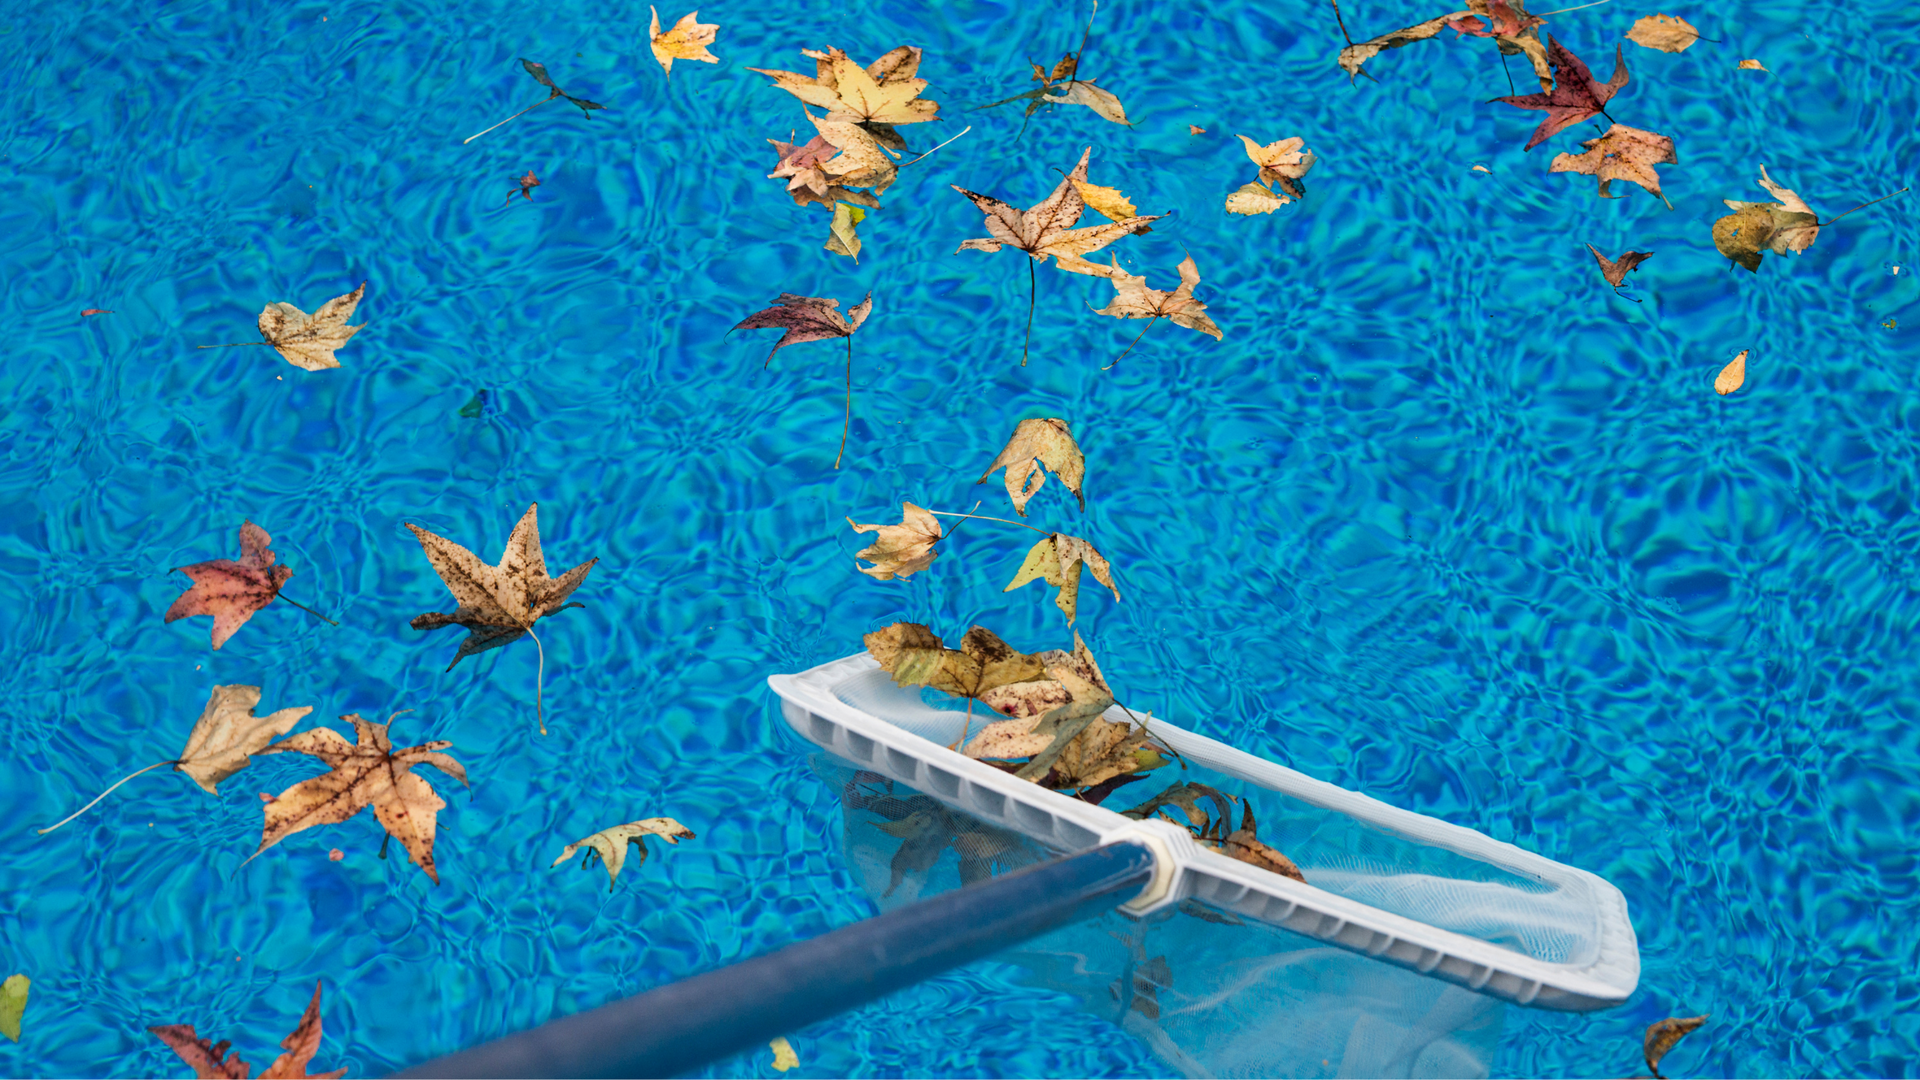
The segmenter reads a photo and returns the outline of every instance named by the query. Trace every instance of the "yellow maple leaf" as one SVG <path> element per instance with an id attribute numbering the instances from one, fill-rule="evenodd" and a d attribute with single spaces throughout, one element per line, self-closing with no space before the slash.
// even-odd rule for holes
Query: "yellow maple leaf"
<path id="1" fill-rule="evenodd" d="M 701 24 L 696 21 L 697 10 L 680 18 L 671 30 L 662 33 L 657 11 L 650 5 L 651 21 L 649 33 L 652 52 L 669 77 L 674 59 L 718 63 L 718 59 L 705 47 L 714 42 L 719 24 Z"/>

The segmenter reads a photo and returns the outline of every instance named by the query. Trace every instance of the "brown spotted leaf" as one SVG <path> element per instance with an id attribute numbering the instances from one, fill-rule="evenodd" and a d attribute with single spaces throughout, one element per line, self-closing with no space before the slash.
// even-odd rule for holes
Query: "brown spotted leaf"
<path id="1" fill-rule="evenodd" d="M 166 623 L 187 617 L 205 615 L 213 617 L 212 646 L 217 651 L 252 615 L 273 601 L 294 571 L 283 565 L 275 565 L 276 557 L 270 549 L 271 535 L 247 520 L 240 529 L 241 556 L 238 560 L 218 559 L 175 568 L 189 576 L 195 583 L 171 604 L 164 616 Z"/>
<path id="2" fill-rule="evenodd" d="M 1200 280 L 1195 262 L 1189 254 L 1178 267 L 1181 283 L 1175 290 L 1168 292 L 1147 287 L 1145 277 L 1125 273 L 1119 269 L 1116 258 L 1110 278 L 1117 295 L 1099 314 L 1126 319 L 1168 319 L 1177 325 L 1210 335 L 1219 341 L 1224 333 L 1204 314 L 1206 305 L 1193 297 L 1193 290 Z"/>
<path id="3" fill-rule="evenodd" d="M 408 522 L 433 568 L 460 605 L 452 613 L 430 612 L 415 617 L 410 624 L 414 630 L 429 630 L 457 624 L 470 630 L 447 670 L 469 655 L 506 645 L 524 636 L 538 620 L 579 604 L 566 602 L 599 559 L 591 559 L 556 578 L 549 576 L 541 549 L 536 504 L 531 504 L 509 536 L 499 564 L 490 567 L 468 548 Z"/>
<path id="4" fill-rule="evenodd" d="M 1649 1026 L 1643 1039 L 1643 1055 L 1648 1068 L 1655 1078 L 1661 1077 L 1658 1067 L 1660 1061 L 1683 1037 L 1702 1026 L 1712 1014 L 1704 1014 L 1696 1017 L 1686 1018 L 1665 1018 Z"/>
<path id="5" fill-rule="evenodd" d="M 1600 113 L 1606 103 L 1631 80 L 1620 47 L 1616 45 L 1616 68 L 1605 84 L 1595 78 L 1585 63 L 1550 36 L 1547 54 L 1555 75 L 1555 83 L 1551 92 L 1501 97 L 1492 100 L 1525 109 L 1546 111 L 1547 115 L 1540 123 L 1523 149 L 1529 151 L 1554 134 Z"/>
<path id="6" fill-rule="evenodd" d="M 1601 198 L 1614 198 L 1609 189 L 1612 181 L 1621 180 L 1638 185 L 1666 202 L 1654 165 L 1678 163 L 1672 139 L 1667 136 L 1614 123 L 1601 137 L 1583 142 L 1586 152 L 1581 154 L 1562 153 L 1556 156 L 1549 168 L 1549 172 L 1574 172 L 1595 176 L 1599 179 L 1598 193 Z"/>
<path id="7" fill-rule="evenodd" d="M 879 580 L 890 580 L 926 569 L 938 555 L 932 548 L 943 536 L 940 524 L 932 513 L 910 502 L 903 502 L 903 519 L 899 525 L 861 524 L 846 519 L 855 533 L 878 533 L 874 543 L 856 554 L 856 558 L 876 563 L 871 567 L 857 567 L 861 572 Z"/>
<path id="8" fill-rule="evenodd" d="M 1717 249 L 1733 262 L 1757 273 L 1764 252 L 1769 250 L 1778 255 L 1803 252 L 1817 240 L 1820 224 L 1808 204 L 1796 193 L 1773 182 L 1762 165 L 1759 182 L 1778 202 L 1762 203 L 1722 200 L 1735 213 L 1716 219 L 1711 232 Z"/>
<path id="9" fill-rule="evenodd" d="M 954 185 L 954 189 L 969 199 L 983 212 L 989 237 L 964 241 L 957 250 L 999 251 L 1002 246 L 1012 246 L 1040 262 L 1054 256 L 1083 256 L 1127 235 L 1139 232 L 1163 215 L 1136 216 L 1082 229 L 1074 228 L 1087 205 L 1077 186 L 1086 183 L 1091 150 L 1089 146 L 1072 172 L 1063 178 L 1046 199 L 1023 211 L 1001 201 Z"/>
<path id="10" fill-rule="evenodd" d="M 1057 476 L 1078 499 L 1083 511 L 1085 506 L 1084 495 L 1085 458 L 1073 437 L 1068 422 L 1057 417 L 1021 420 L 1005 447 L 986 469 L 977 483 L 984 483 L 994 471 L 1005 468 L 1005 487 L 1016 511 L 1024 518 L 1026 505 L 1045 483 L 1047 470 Z"/>
<path id="11" fill-rule="evenodd" d="M 465 769 L 454 758 L 439 752 L 452 745 L 443 739 L 395 751 L 388 737 L 388 725 L 368 723 L 355 713 L 341 717 L 353 725 L 357 741 L 352 745 L 330 728 L 315 728 L 266 747 L 260 754 L 294 752 L 312 755 L 330 767 L 331 771 L 294 785 L 266 804 L 261 845 L 247 862 L 291 835 L 315 826 L 342 823 L 370 805 L 383 828 L 403 845 L 410 857 L 437 885 L 438 877 L 433 851 L 438 811 L 447 805 L 426 781 L 410 771 L 416 764 L 431 764 L 466 785 Z"/>
<path id="12" fill-rule="evenodd" d="M 1120 598 L 1108 561 L 1088 541 L 1060 533 L 1053 533 L 1044 537 L 1032 547 L 1013 579 L 1003 592 L 1016 589 L 1036 579 L 1043 579 L 1060 590 L 1055 601 L 1071 625 L 1077 617 L 1077 600 L 1082 566 L 1091 569 L 1095 579 L 1112 591 L 1117 602 Z"/>
<path id="13" fill-rule="evenodd" d="M 954 696 L 977 699 L 997 689 L 1043 677 L 1046 669 L 1041 657 L 1020 653 L 983 627 L 973 627 L 963 637 L 960 649 L 949 649 L 925 625 L 900 622 L 863 636 L 870 655 L 902 686 L 925 685 Z"/>
<path id="14" fill-rule="evenodd" d="M 872 311 L 872 302 L 870 294 L 844 315 L 839 313 L 839 300 L 782 293 L 772 306 L 750 315 L 735 326 L 734 330 L 746 329 L 779 328 L 786 331 L 768 354 L 767 363 L 782 348 L 790 345 L 852 336 Z"/>
<path id="15" fill-rule="evenodd" d="M 340 367 L 333 351 L 343 346 L 366 324 L 346 326 L 363 294 L 367 283 L 363 283 L 350 293 L 331 299 L 311 315 L 287 302 L 269 302 L 258 317 L 257 326 L 264 339 L 290 363 L 309 371 Z"/>

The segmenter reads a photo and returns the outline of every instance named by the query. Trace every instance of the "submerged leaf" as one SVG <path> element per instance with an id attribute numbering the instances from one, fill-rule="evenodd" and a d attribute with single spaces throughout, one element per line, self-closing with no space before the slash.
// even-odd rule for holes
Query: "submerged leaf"
<path id="1" fill-rule="evenodd" d="M 235 1053 L 228 1057 L 229 1040 L 214 1042 L 198 1035 L 193 1024 L 148 1027 L 148 1031 L 166 1043 L 201 1079 L 246 1080 L 252 1068 Z M 346 1068 L 310 1075 L 306 1068 L 319 1050 L 322 1034 L 320 1012 L 321 984 L 317 981 L 314 994 L 295 1029 L 281 1041 L 283 1052 L 262 1072 L 260 1080 L 333 1080 L 346 1074 Z"/>
<path id="2" fill-rule="evenodd" d="M 695 839 L 695 833 L 672 818 L 654 817 L 607 828 L 566 846 L 561 853 L 550 865 L 550 869 L 568 860 L 584 846 L 596 853 L 603 862 L 609 875 L 609 888 L 611 892 L 623 867 L 630 846 L 639 849 L 639 863 L 644 864 L 650 853 L 644 838 L 649 835 L 660 837 L 673 846 L 680 838 Z"/>
<path id="3" fill-rule="evenodd" d="M 1024 517 L 1026 505 L 1045 483 L 1047 470 L 1057 476 L 1078 499 L 1083 511 L 1085 507 L 1084 492 L 1085 458 L 1073 437 L 1068 422 L 1057 417 L 1020 420 L 1006 445 L 984 472 L 977 483 L 984 483 L 994 471 L 1005 468 L 1005 486 L 1016 512 Z"/>
<path id="4" fill-rule="evenodd" d="M 16 1043 L 20 1042 L 24 1010 L 27 1004 L 31 982 L 30 977 L 17 973 L 6 978 L 0 985 L 0 1033 Z"/>
<path id="5" fill-rule="evenodd" d="M 1709 1019 L 1711 1014 L 1704 1014 L 1696 1017 L 1686 1018 L 1665 1018 L 1649 1026 L 1643 1039 L 1643 1055 L 1649 1070 L 1657 1080 L 1662 1077 L 1657 1066 L 1666 1054 L 1686 1035 L 1699 1028 Z"/>
<path id="6" fill-rule="evenodd" d="M 922 624 L 899 622 L 865 635 L 863 640 L 869 652 L 900 686 L 925 685 L 954 696 L 985 700 L 986 695 L 1000 688 L 1041 678 L 1046 671 L 1042 658 L 1017 652 L 986 628 L 975 626 L 963 636 L 960 649 L 947 649 L 939 637 Z"/>

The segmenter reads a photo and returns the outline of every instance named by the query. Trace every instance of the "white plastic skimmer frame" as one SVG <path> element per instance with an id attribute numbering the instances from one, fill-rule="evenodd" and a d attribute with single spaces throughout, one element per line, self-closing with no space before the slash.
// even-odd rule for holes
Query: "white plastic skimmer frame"
<path id="1" fill-rule="evenodd" d="M 865 653 L 767 680 L 782 702 L 782 716 L 800 736 L 847 761 L 937 798 L 953 808 L 1062 852 L 1076 852 L 1124 837 L 1147 842 L 1163 865 L 1152 888 L 1127 908 L 1136 916 L 1189 899 L 1523 1005 L 1569 1011 L 1589 1011 L 1621 1004 L 1636 987 L 1641 963 L 1623 895 L 1607 880 L 1462 827 L 1396 807 L 1304 775 L 1154 717 L 1151 732 L 1194 764 L 1355 820 L 1371 830 L 1451 853 L 1513 875 L 1552 897 L 1554 920 L 1575 925 L 1580 945 L 1565 962 L 1555 962 L 1265 871 L 1203 847 L 1171 823 L 1145 822 L 1041 787 L 948 749 L 925 736 L 958 737 L 945 731 L 955 714 L 926 706 L 916 690 L 900 689 Z M 1408 874 L 1410 888 L 1444 879 Z M 1128 713 L 1115 706 L 1106 719 L 1128 723 Z M 1390 884 L 1403 879 L 1390 875 L 1371 880 Z M 1313 881 L 1315 868 L 1295 856 Z M 1495 904 L 1493 913 L 1521 910 Z"/>

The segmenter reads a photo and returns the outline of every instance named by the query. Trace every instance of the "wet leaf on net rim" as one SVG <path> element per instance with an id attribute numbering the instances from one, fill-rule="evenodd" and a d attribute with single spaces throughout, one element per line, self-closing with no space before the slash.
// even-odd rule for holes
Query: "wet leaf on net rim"
<path id="1" fill-rule="evenodd" d="M 1735 213 L 1718 218 L 1711 229 L 1715 245 L 1722 255 L 1756 274 L 1764 252 L 1769 250 L 1778 255 L 1803 252 L 1818 239 L 1820 223 L 1808 204 L 1795 192 L 1772 182 L 1763 164 L 1758 182 L 1779 202 L 1755 203 L 1727 199 L 1722 202 Z"/>

